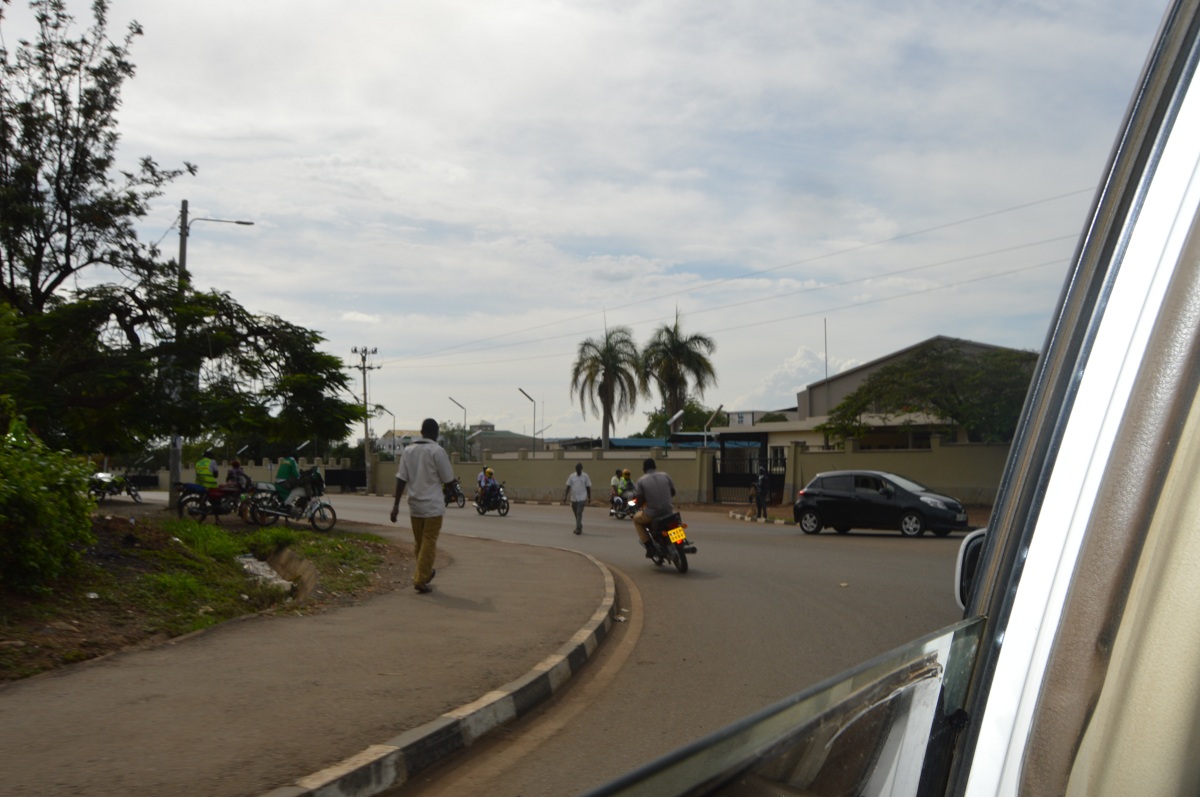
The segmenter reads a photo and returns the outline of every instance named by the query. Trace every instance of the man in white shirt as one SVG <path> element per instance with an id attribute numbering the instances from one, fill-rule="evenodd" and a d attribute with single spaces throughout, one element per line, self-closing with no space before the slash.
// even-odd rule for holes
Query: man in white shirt
<path id="1" fill-rule="evenodd" d="M 575 472 L 567 479 L 563 502 L 570 500 L 575 517 L 575 526 L 574 533 L 579 536 L 582 532 L 582 518 L 584 508 L 591 499 L 591 482 L 589 476 L 583 472 L 583 466 L 578 462 L 575 466 Z"/>
<path id="2" fill-rule="evenodd" d="M 407 487 L 409 491 L 410 520 L 414 539 L 414 553 L 416 561 L 413 578 L 414 589 L 419 593 L 431 592 L 429 584 L 436 572 L 433 566 L 436 554 L 437 541 L 442 525 L 445 509 L 442 487 L 456 478 L 446 451 L 436 442 L 440 427 L 432 418 L 424 420 L 421 429 L 422 437 L 404 449 L 398 469 L 393 509 L 390 514 L 391 522 L 396 523 L 401 497 Z"/>

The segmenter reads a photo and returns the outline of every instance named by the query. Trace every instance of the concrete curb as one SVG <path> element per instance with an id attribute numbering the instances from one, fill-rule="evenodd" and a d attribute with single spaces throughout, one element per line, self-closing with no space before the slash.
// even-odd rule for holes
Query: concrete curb
<path id="1" fill-rule="evenodd" d="M 328 768 L 298 779 L 294 784 L 274 789 L 260 797 L 367 797 L 404 784 L 415 775 L 468 746 L 495 729 L 524 715 L 560 689 L 588 660 L 611 630 L 616 599 L 615 580 L 610 570 L 593 556 L 581 554 L 589 559 L 604 575 L 605 594 L 596 612 L 569 641 L 523 676 L 461 707 L 379 745 L 374 745 Z"/>
<path id="2" fill-rule="evenodd" d="M 729 515 L 730 519 L 740 520 L 744 522 L 757 523 L 771 525 L 795 525 L 794 521 L 788 521 L 780 519 L 758 519 L 748 514 L 740 513 L 730 510 Z"/>

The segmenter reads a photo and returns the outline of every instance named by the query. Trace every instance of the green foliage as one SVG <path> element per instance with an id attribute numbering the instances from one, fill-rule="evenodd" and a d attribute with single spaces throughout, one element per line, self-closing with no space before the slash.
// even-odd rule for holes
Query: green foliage
<path id="1" fill-rule="evenodd" d="M 681 327 L 680 315 L 677 311 L 674 324 L 660 326 L 642 352 L 641 387 L 648 392 L 651 381 L 657 386 L 668 417 L 685 408 L 693 384 L 697 395 L 702 396 L 707 388 L 716 384 L 715 370 L 709 357 L 715 350 L 717 344 L 709 337 L 701 334 L 685 335 Z M 670 431 L 679 431 L 681 427 L 678 420 Z"/>
<path id="2" fill-rule="evenodd" d="M 829 421 L 816 428 L 839 440 L 863 436 L 871 429 L 862 416 L 874 413 L 885 420 L 898 415 L 923 413 L 938 423 L 965 428 L 971 440 L 986 442 L 1006 442 L 1012 439 L 1037 358 L 1034 352 L 1005 349 L 973 350 L 953 341 L 936 339 L 920 347 L 900 361 L 885 366 L 869 375 L 862 385 L 848 396 L 831 412 Z"/>
<path id="3" fill-rule="evenodd" d="M 93 504 L 86 492 L 91 469 L 88 463 L 64 453 L 52 451 L 28 430 L 23 418 L 15 415 L 11 401 L 5 398 L 5 413 L 9 416 L 6 435 L 0 442 L 0 587 L 33 592 L 44 590 L 78 560 L 78 546 L 91 543 L 90 514 Z"/>
<path id="4" fill-rule="evenodd" d="M 288 527 L 282 525 L 260 528 L 244 540 L 247 549 L 259 559 L 264 561 L 274 553 L 297 543 L 299 536 L 296 531 Z"/>
<path id="5" fill-rule="evenodd" d="M 689 397 L 684 408 L 684 414 L 679 422 L 680 431 L 704 431 L 709 419 L 714 415 L 714 409 L 701 404 L 699 400 L 694 397 Z M 651 438 L 667 438 L 671 432 L 667 422 L 673 413 L 668 413 L 666 408 L 661 407 L 645 414 L 648 420 L 647 426 L 641 436 Z M 728 424 L 728 414 L 722 411 L 713 419 L 712 426 L 723 426 Z"/>
<path id="6" fill-rule="evenodd" d="M 641 358 L 631 332 L 627 327 L 616 327 L 605 331 L 604 339 L 588 338 L 580 344 L 571 375 L 571 397 L 578 395 L 582 412 L 586 415 L 589 406 L 594 414 L 600 415 L 602 422 L 602 448 L 608 450 L 610 434 L 616 420 L 633 412 L 639 392 L 644 392 L 641 383 Z"/>
<path id="7" fill-rule="evenodd" d="M 230 563 L 247 550 L 243 541 L 235 537 L 223 528 L 214 524 L 205 524 L 189 520 L 170 521 L 166 528 L 177 537 L 190 549 L 217 562 Z"/>
<path id="8" fill-rule="evenodd" d="M 180 265 L 160 262 L 158 249 L 138 242 L 136 226 L 170 182 L 196 168 L 163 169 L 146 156 L 130 171 L 117 169 L 117 115 L 124 83 L 135 74 L 129 51 L 142 29 L 132 22 L 119 43 L 108 39 L 107 0 L 93 0 L 91 26 L 78 36 L 63 0 L 30 0 L 38 34 L 10 51 L 0 44 L 0 301 L 13 315 L 0 307 L 0 366 L 20 357 L 19 369 L 0 368 L 0 391 L 12 393 L 41 439 L 54 447 L 119 454 L 138 454 L 153 440 L 178 432 L 189 438 L 238 438 L 253 434 L 293 447 L 298 439 L 339 440 L 363 414 L 356 402 L 347 401 L 349 374 L 338 358 L 318 350 L 322 336 L 276 317 L 253 315 L 224 293 L 196 293 Z M 113 284 L 83 277 L 86 270 L 117 275 Z M 0 43 L 5 42 L 0 13 Z"/>
<path id="9" fill-rule="evenodd" d="M 788 420 L 785 414 L 777 412 L 771 412 L 765 414 L 757 420 L 759 423 L 772 422 L 783 422 Z"/>

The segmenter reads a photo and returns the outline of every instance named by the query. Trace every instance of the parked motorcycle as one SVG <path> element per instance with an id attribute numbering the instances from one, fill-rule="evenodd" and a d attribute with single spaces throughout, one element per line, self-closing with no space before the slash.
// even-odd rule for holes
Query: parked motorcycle
<path id="1" fill-rule="evenodd" d="M 501 516 L 507 516 L 509 509 L 509 502 L 504 491 L 504 483 L 497 485 L 495 490 L 488 491 L 474 504 L 478 514 L 483 515 L 489 511 L 494 510 Z"/>
<path id="2" fill-rule="evenodd" d="M 256 490 L 251 499 L 250 514 L 253 520 L 261 526 L 275 525 L 281 517 L 285 520 L 307 520 L 318 531 L 327 531 L 333 528 L 337 521 L 336 510 L 322 497 L 324 493 L 324 481 L 317 466 L 308 470 L 301 471 L 299 484 L 304 491 L 294 504 L 287 504 L 287 498 L 295 485 L 287 480 L 271 483 L 261 482 L 256 484 Z"/>
<path id="3" fill-rule="evenodd" d="M 126 493 L 137 503 L 141 503 L 142 499 L 137 487 L 133 484 L 127 472 L 119 474 L 108 472 L 97 472 L 90 476 L 88 493 L 101 503 L 106 497 L 115 496 Z"/>
<path id="4" fill-rule="evenodd" d="M 457 478 L 452 482 L 443 486 L 444 499 L 446 507 L 453 503 L 460 508 L 464 508 L 466 500 L 465 495 Z"/>
<path id="5" fill-rule="evenodd" d="M 679 512 L 669 516 L 652 520 L 648 529 L 652 548 L 650 557 L 656 566 L 661 566 L 667 562 L 672 563 L 680 573 L 686 573 L 688 569 L 687 555 L 696 553 L 696 547 L 686 537 L 686 525 L 682 521 Z"/>
<path id="6" fill-rule="evenodd" d="M 220 515 L 237 514 L 246 522 L 250 522 L 248 514 L 249 495 L 235 484 L 227 483 L 209 489 L 200 484 L 177 482 L 174 487 L 177 494 L 176 508 L 179 518 L 192 518 L 202 523 L 210 514 L 214 517 L 214 522 L 219 524 Z"/>

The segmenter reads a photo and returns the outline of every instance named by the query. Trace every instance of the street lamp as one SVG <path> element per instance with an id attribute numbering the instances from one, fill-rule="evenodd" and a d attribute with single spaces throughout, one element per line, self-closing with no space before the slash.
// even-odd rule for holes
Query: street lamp
<path id="1" fill-rule="evenodd" d="M 181 203 L 179 222 L 179 249 L 177 282 L 178 298 L 181 303 L 183 295 L 189 281 L 187 271 L 187 243 L 191 224 L 200 221 L 237 224 L 243 226 L 253 226 L 253 221 L 222 219 L 201 217 L 189 220 L 188 215 L 188 202 L 185 198 Z M 181 467 L 182 463 L 182 438 L 177 430 L 172 432 L 169 451 L 169 500 L 173 504 L 178 497 L 175 485 L 182 481 Z M 175 341 L 177 349 L 182 330 L 179 328 L 178 313 L 176 314 Z M 180 388 L 177 371 L 174 386 L 177 392 Z"/>
<path id="2" fill-rule="evenodd" d="M 462 430 L 462 446 L 463 444 L 462 453 L 463 458 L 466 459 L 466 445 L 467 423 L 467 412 L 466 408 L 452 397 L 448 397 L 450 401 L 462 409 L 464 414 L 464 420 Z"/>
<path id="3" fill-rule="evenodd" d="M 386 413 L 391 416 L 393 422 L 391 428 L 392 433 L 391 446 L 391 453 L 395 456 L 395 443 L 396 419 L 393 413 L 381 404 L 376 404 L 375 407 L 376 412 L 381 412 Z"/>
<path id="4" fill-rule="evenodd" d="M 518 390 L 533 403 L 533 422 L 530 428 L 533 437 L 532 444 L 532 449 L 535 454 L 537 449 L 536 440 L 536 417 L 537 405 L 535 400 L 527 393 L 523 389 L 519 387 Z"/>
<path id="5" fill-rule="evenodd" d="M 706 422 L 704 430 L 704 447 L 707 451 L 707 443 L 709 430 L 714 421 L 718 416 L 723 408 L 723 404 L 720 404 L 718 407 Z"/>

